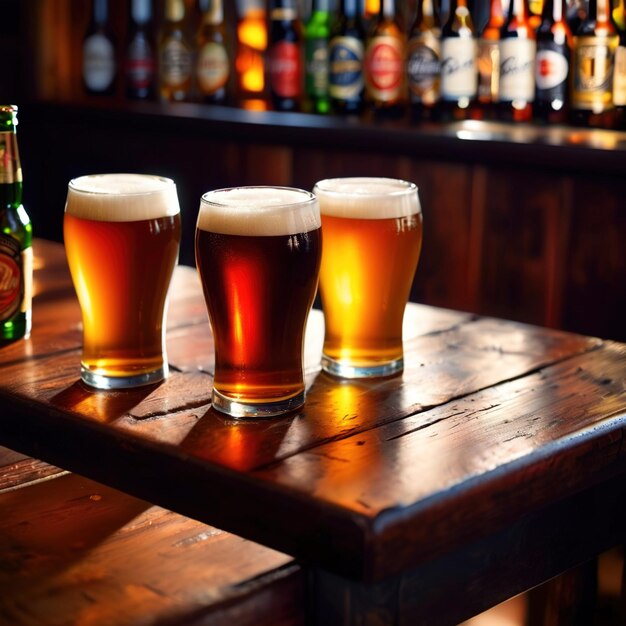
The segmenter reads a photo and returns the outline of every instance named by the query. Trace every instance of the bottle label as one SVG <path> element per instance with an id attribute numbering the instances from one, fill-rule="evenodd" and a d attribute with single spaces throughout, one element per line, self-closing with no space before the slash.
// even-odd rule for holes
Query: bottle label
<path id="1" fill-rule="evenodd" d="M 203 94 L 208 95 L 214 94 L 225 86 L 228 80 L 229 72 L 229 61 L 227 53 L 223 45 L 216 42 L 208 42 L 203 45 L 199 52 L 197 63 L 197 76 L 199 88 Z"/>
<path id="2" fill-rule="evenodd" d="M 427 31 L 409 41 L 407 55 L 407 71 L 409 94 L 412 102 L 432 105 L 439 99 L 441 66 L 440 59 L 440 47 L 438 38 L 431 32 Z"/>
<path id="3" fill-rule="evenodd" d="M 22 173 L 17 146 L 16 135 L 12 132 L 0 132 L 0 184 L 12 184 L 18 182 L 22 182 Z"/>
<path id="4" fill-rule="evenodd" d="M 478 93 L 479 99 L 483 102 L 497 102 L 499 91 L 499 80 L 500 60 L 499 45 L 498 41 L 480 39 L 478 43 L 478 54 L 477 63 L 479 75 Z"/>
<path id="5" fill-rule="evenodd" d="M 521 100 L 529 102 L 534 101 L 535 83 L 534 79 L 535 71 L 534 67 L 536 51 L 536 42 L 532 40 L 513 38 L 499 41 L 500 66 L 499 79 L 499 101 L 508 101 Z"/>
<path id="6" fill-rule="evenodd" d="M 148 42 L 143 38 L 135 38 L 131 43 L 128 50 L 127 65 L 127 72 L 129 84 L 135 89 L 144 89 L 149 87 L 154 79 L 155 69 L 155 64 L 151 48 Z"/>
<path id="7" fill-rule="evenodd" d="M 620 46 L 616 49 L 615 58 L 614 76 L 613 87 L 613 101 L 616 106 L 626 106 L 626 47 Z"/>
<path id="8" fill-rule="evenodd" d="M 617 37 L 610 38 L 598 37 L 581 37 L 575 37 L 574 52 L 573 84 L 571 106 L 576 109 L 592 110 L 596 114 L 613 107 L 612 90 L 614 51 L 617 46 Z"/>
<path id="9" fill-rule="evenodd" d="M 551 41 L 538 42 L 535 67 L 536 97 L 537 101 L 551 101 L 555 100 L 566 101 L 568 85 L 567 81 L 569 70 L 568 54 L 567 47 Z"/>
<path id="10" fill-rule="evenodd" d="M 351 37 L 336 37 L 330 42 L 329 59 L 329 91 L 332 98 L 339 100 L 359 100 L 364 85 L 363 76 L 363 61 L 364 51 L 363 44 L 359 39 Z"/>
<path id="11" fill-rule="evenodd" d="M 8 320 L 18 313 L 23 310 L 24 282 L 23 278 L 24 274 L 22 267 L 22 257 L 19 243 L 16 239 L 0 233 L 0 323 Z"/>
<path id="12" fill-rule="evenodd" d="M 441 68 L 441 95 L 444 100 L 453 100 L 464 97 L 471 98 L 476 97 L 478 80 L 476 59 L 477 45 L 475 38 L 443 38 L 441 48 L 442 63 Z"/>
<path id="13" fill-rule="evenodd" d="M 396 37 L 384 36 L 375 36 L 369 41 L 365 54 L 364 69 L 366 89 L 372 99 L 385 102 L 398 100 L 402 92 L 404 65 L 404 53 L 402 41 Z"/>
<path id="14" fill-rule="evenodd" d="M 184 85 L 191 77 L 192 67 L 191 55 L 190 51 L 183 41 L 175 39 L 169 39 L 165 44 L 161 52 L 162 70 L 162 80 L 165 85 L 172 87 L 179 87 Z"/>
<path id="15" fill-rule="evenodd" d="M 328 92 L 328 84 L 329 62 L 327 40 L 317 38 L 306 41 L 306 63 L 307 91 L 309 95 L 318 98 L 322 98 L 326 96 Z"/>
<path id="16" fill-rule="evenodd" d="M 109 88 L 114 79 L 115 71 L 115 54 L 113 46 L 110 40 L 101 34 L 95 34 L 85 39 L 83 50 L 83 75 L 86 86 L 92 91 L 104 91 Z"/>
<path id="17" fill-rule="evenodd" d="M 282 98 L 294 98 L 299 96 L 301 88 L 302 66 L 299 47 L 297 43 L 288 41 L 281 41 L 274 44 L 269 51 L 268 60 L 269 85 L 273 93 Z"/>

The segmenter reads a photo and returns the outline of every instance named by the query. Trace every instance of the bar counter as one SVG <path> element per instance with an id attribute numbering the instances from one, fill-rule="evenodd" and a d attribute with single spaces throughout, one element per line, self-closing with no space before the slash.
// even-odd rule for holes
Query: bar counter
<path id="1" fill-rule="evenodd" d="M 35 246 L 34 328 L 30 339 L 0 348 L 0 444 L 294 557 L 306 573 L 305 608 L 311 624 L 412 623 L 452 625 L 625 541 L 626 523 L 626 344 L 412 303 L 405 316 L 405 372 L 399 377 L 367 381 L 340 381 L 320 372 L 319 362 L 324 323 L 320 310 L 310 315 L 305 354 L 307 401 L 303 411 L 283 418 L 258 421 L 233 421 L 211 409 L 212 338 L 195 269 L 178 267 L 172 288 L 167 340 L 171 375 L 165 383 L 123 392 L 94 392 L 79 383 L 80 315 L 60 245 L 38 240 Z"/>

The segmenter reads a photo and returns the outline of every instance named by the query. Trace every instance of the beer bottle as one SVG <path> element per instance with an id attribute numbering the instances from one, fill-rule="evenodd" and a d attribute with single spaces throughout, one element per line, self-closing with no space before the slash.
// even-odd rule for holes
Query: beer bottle
<path id="1" fill-rule="evenodd" d="M 189 98 L 192 84 L 192 50 L 185 32 L 185 5 L 184 0 L 165 0 L 165 18 L 161 29 L 159 41 L 159 89 L 161 99 L 165 101 L 182 101 Z"/>
<path id="2" fill-rule="evenodd" d="M 133 99 L 152 99 L 155 94 L 155 70 L 156 66 L 155 55 L 155 47 L 152 35 L 152 0 L 131 0 L 130 9 L 130 23 L 128 43 L 126 54 L 126 97 Z"/>
<path id="3" fill-rule="evenodd" d="M 202 101 L 212 103 L 222 103 L 226 101 L 227 95 L 227 89 L 230 73 L 230 64 L 226 44 L 223 5 L 221 0 L 200 0 L 202 14 L 196 38 L 197 53 L 196 68 L 196 78 L 199 97 Z"/>
<path id="4" fill-rule="evenodd" d="M 499 51 L 500 31 L 504 23 L 504 16 L 502 6 L 502 0 L 491 0 L 488 20 L 480 35 L 478 42 L 478 58 L 477 62 L 479 75 L 478 92 L 478 98 L 479 104 L 485 118 L 494 118 L 496 104 L 498 100 L 499 70 L 500 72 Z"/>
<path id="5" fill-rule="evenodd" d="M 301 103 L 303 74 L 302 43 L 302 30 L 297 7 L 296 0 L 270 0 L 268 37 L 267 70 L 270 100 L 273 108 L 280 111 L 298 111 Z"/>
<path id="6" fill-rule="evenodd" d="M 329 89 L 332 111 L 338 114 L 358 114 L 362 111 L 364 90 L 363 68 L 364 48 L 364 33 L 358 0 L 339 0 L 338 10 L 332 27 L 329 48 Z"/>
<path id="7" fill-rule="evenodd" d="M 439 114 L 442 120 L 467 119 L 473 115 L 476 104 L 478 82 L 477 65 L 477 43 L 472 19 L 467 4 L 467 0 L 452 0 L 449 17 L 442 30 L 441 49 L 441 100 L 439 104 Z"/>
<path id="8" fill-rule="evenodd" d="M 566 123 L 568 116 L 568 81 L 571 59 L 572 35 L 566 20 L 566 0 L 546 0 L 542 16 L 542 20 L 537 32 L 537 47 L 535 67 L 535 99 L 533 107 L 533 112 L 535 119 L 547 123 Z"/>
<path id="9" fill-rule="evenodd" d="M 615 57 L 613 88 L 613 101 L 615 108 L 615 127 L 622 130 L 626 130 L 626 30 L 620 30 L 619 35 L 619 42 L 616 50 Z"/>
<path id="10" fill-rule="evenodd" d="M 532 117 L 532 104 L 534 100 L 535 86 L 535 64 L 536 48 L 535 33 L 529 19 L 528 0 L 510 0 L 508 15 L 500 31 L 499 53 L 500 71 L 499 75 L 498 114 L 499 119 L 514 121 L 530 121 Z"/>
<path id="11" fill-rule="evenodd" d="M 83 65 L 82 70 L 83 84 L 86 91 L 91 94 L 110 95 L 115 91 L 116 64 L 114 39 L 110 27 L 108 17 L 108 0 L 93 0 L 91 18 L 83 42 Z"/>
<path id="12" fill-rule="evenodd" d="M 328 74 L 329 70 L 328 57 L 328 47 L 329 43 L 331 14 L 329 8 L 329 0 L 313 0 L 311 15 L 305 26 L 305 90 L 308 108 L 317 113 L 326 114 L 330 112 L 330 100 L 328 90 Z"/>
<path id="13" fill-rule="evenodd" d="M 434 0 L 419 0 L 415 20 L 410 30 L 407 51 L 407 67 L 408 95 L 413 119 L 420 120 L 433 119 L 436 105 L 440 95 L 440 44 L 441 30 L 439 16 Z"/>
<path id="14" fill-rule="evenodd" d="M 405 91 L 405 73 L 406 39 L 403 29 L 400 23 L 395 0 L 381 0 L 379 12 L 377 18 L 373 20 L 367 35 L 364 62 L 364 70 L 365 92 L 366 99 L 375 112 L 396 117 L 403 113 L 406 98 Z"/>
<path id="15" fill-rule="evenodd" d="M 246 109 L 266 110 L 267 106 L 265 74 L 265 54 L 267 47 L 267 21 L 264 0 L 237 0 L 237 37 L 235 67 L 236 97 L 240 106 Z"/>
<path id="16" fill-rule="evenodd" d="M 571 101 L 571 120 L 573 124 L 594 127 L 612 128 L 614 123 L 613 84 L 614 57 L 618 42 L 618 36 L 610 14 L 610 0 L 589 0 L 589 9 L 587 17 L 583 21 L 574 37 L 573 68 L 573 75 Z"/>
<path id="17" fill-rule="evenodd" d="M 0 323 L 2 331 L 0 341 L 6 342 L 30 336 L 31 326 L 32 272 L 32 229 L 30 220 L 22 204 L 22 174 L 16 134 L 17 120 L 17 107 L 13 105 L 0 105 L 0 303 Z"/>

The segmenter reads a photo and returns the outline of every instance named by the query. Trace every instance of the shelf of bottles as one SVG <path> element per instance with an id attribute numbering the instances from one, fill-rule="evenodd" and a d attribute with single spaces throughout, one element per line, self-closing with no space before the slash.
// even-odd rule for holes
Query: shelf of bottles
<path id="1" fill-rule="evenodd" d="M 320 115 L 369 115 L 405 119 L 414 125 L 424 121 L 481 120 L 570 125 L 610 129 L 626 129 L 626 32 L 624 0 L 530 0 L 482 0 L 315 0 L 236 0 L 142 0 L 129 0 L 128 22 L 122 43 L 109 19 L 108 0 L 92 0 L 91 19 L 82 44 L 82 85 L 89 94 L 124 94 L 125 98 L 177 102 L 190 101 L 220 104 L 250 109 L 316 113 Z"/>

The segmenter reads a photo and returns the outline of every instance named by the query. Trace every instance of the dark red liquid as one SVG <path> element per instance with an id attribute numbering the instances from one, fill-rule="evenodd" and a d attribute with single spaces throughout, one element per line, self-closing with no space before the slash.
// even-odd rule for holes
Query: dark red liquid
<path id="1" fill-rule="evenodd" d="M 196 236 L 196 260 L 201 279 L 215 341 L 215 388 L 224 395 L 236 400 L 255 402 L 274 402 L 292 397 L 303 391 L 302 352 L 306 320 L 316 292 L 321 254 L 321 228 L 305 233 L 283 236 L 255 236 L 227 235 L 198 230 Z"/>

